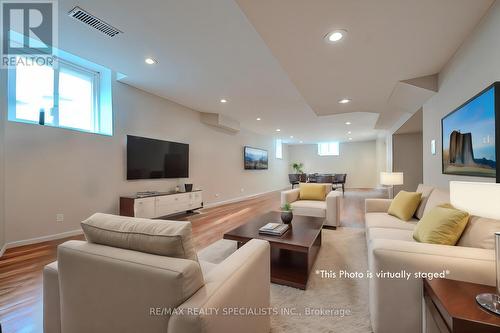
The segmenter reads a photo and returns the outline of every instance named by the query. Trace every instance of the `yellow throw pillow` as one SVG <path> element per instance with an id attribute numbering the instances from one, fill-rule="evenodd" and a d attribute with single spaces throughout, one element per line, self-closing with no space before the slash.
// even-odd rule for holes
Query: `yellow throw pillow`
<path id="1" fill-rule="evenodd" d="M 412 192 L 400 191 L 393 200 L 388 210 L 388 214 L 392 215 L 406 221 L 410 220 L 414 214 L 418 207 L 421 200 L 422 194 L 417 192 Z"/>
<path id="2" fill-rule="evenodd" d="M 326 192 L 326 187 L 324 184 L 306 183 L 301 183 L 299 184 L 300 196 L 300 200 L 313 200 L 324 201 L 327 193 Z"/>
<path id="3" fill-rule="evenodd" d="M 413 235 L 413 237 L 417 242 L 446 245 L 455 245 L 459 239 L 469 220 L 469 213 L 456 209 L 449 204 L 444 204 L 432 208 L 418 223 Z"/>

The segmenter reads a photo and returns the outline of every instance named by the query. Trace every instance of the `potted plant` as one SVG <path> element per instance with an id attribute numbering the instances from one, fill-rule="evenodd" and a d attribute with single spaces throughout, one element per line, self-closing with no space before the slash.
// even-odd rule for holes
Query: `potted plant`
<path id="1" fill-rule="evenodd" d="M 292 166 L 293 170 L 297 173 L 295 174 L 302 174 L 303 172 L 303 163 L 293 163 Z"/>
<path id="2" fill-rule="evenodd" d="M 290 224 L 293 218 L 293 216 L 292 207 L 290 203 L 287 203 L 283 205 L 281 209 L 281 218 L 284 224 Z"/>

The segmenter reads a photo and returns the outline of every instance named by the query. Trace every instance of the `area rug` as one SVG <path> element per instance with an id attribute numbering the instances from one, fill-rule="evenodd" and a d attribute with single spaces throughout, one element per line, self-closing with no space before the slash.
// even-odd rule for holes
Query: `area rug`
<path id="1" fill-rule="evenodd" d="M 271 323 L 273 333 L 288 332 L 317 332 L 366 333 L 371 332 L 368 307 L 368 280 L 361 278 L 338 278 L 341 271 L 352 273 L 359 272 L 367 272 L 367 254 L 364 229 L 360 228 L 339 228 L 335 230 L 322 230 L 322 245 L 305 291 L 275 284 L 271 288 L 271 301 L 273 309 L 278 309 L 278 314 L 272 316 Z M 329 278 L 324 274 L 329 272 Z"/>

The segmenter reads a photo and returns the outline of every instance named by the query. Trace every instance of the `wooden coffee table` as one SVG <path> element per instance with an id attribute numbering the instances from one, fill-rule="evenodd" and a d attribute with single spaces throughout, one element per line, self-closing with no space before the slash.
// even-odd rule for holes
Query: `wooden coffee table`
<path id="1" fill-rule="evenodd" d="M 259 234 L 258 229 L 264 225 L 271 222 L 281 222 L 280 216 L 280 212 L 271 212 L 255 218 L 243 225 L 230 231 L 224 235 L 224 239 L 238 241 L 238 248 L 252 239 L 260 239 L 269 241 L 271 248 L 271 282 L 302 289 L 306 289 L 309 275 L 321 245 L 321 232 L 324 221 L 324 218 L 309 217 L 301 216 L 294 216 L 291 227 L 286 233 L 281 236 L 272 236 Z"/>

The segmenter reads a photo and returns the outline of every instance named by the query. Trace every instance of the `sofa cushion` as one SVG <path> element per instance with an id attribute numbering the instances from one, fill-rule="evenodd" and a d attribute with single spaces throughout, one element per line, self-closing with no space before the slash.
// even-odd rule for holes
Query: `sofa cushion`
<path id="1" fill-rule="evenodd" d="M 373 213 L 369 213 L 365 214 L 365 218 L 366 228 L 379 228 L 400 229 L 409 230 L 413 231 L 418 221 L 417 219 L 413 218 L 408 221 L 404 221 L 397 218 L 386 213 L 380 212 L 375 212 Z"/>
<path id="2" fill-rule="evenodd" d="M 385 239 L 398 240 L 414 242 L 416 241 L 413 238 L 413 230 L 398 229 L 378 228 L 371 228 L 367 230 L 367 237 L 369 240 L 376 239 Z"/>
<path id="3" fill-rule="evenodd" d="M 495 232 L 500 231 L 500 220 L 497 220 L 474 216 L 473 215 L 470 219 L 457 244 L 459 246 L 471 247 L 489 249 L 495 249 Z"/>
<path id="4" fill-rule="evenodd" d="M 191 223 L 187 222 L 159 220 L 153 220 L 112 215 L 108 214 L 96 213 L 86 220 L 80 223 L 88 242 L 153 254 L 178 258 L 189 259 L 197 261 L 197 257 L 192 240 Z"/>
<path id="5" fill-rule="evenodd" d="M 326 217 L 326 201 L 306 200 L 301 200 L 291 203 L 294 214 L 301 216 L 324 217 Z"/>
<path id="6" fill-rule="evenodd" d="M 422 194 L 417 192 L 412 192 L 400 191 L 396 196 L 391 203 L 388 210 L 388 214 L 399 218 L 405 221 L 407 221 L 411 219 L 415 213 L 420 202 Z"/>
<path id="7" fill-rule="evenodd" d="M 450 195 L 448 191 L 446 191 L 439 189 L 435 188 L 431 193 L 428 198 L 424 209 L 423 216 L 427 213 L 433 208 L 440 205 L 450 203 Z"/>
<path id="8" fill-rule="evenodd" d="M 455 245 L 463 232 L 469 219 L 469 213 L 453 208 L 449 203 L 432 208 L 428 213 L 427 212 L 417 225 L 413 237 L 417 242 L 446 245 Z"/>
<path id="9" fill-rule="evenodd" d="M 327 193 L 328 194 L 326 186 L 324 184 L 310 183 L 300 183 L 299 186 L 300 196 L 299 194 L 300 200 L 313 200 L 324 201 L 326 197 Z"/>
<path id="10" fill-rule="evenodd" d="M 218 265 L 207 261 L 205 261 L 200 259 L 198 262 L 199 262 L 202 274 L 204 275 L 202 276 L 206 276 L 211 270 L 217 266 Z"/>
<path id="11" fill-rule="evenodd" d="M 219 264 L 237 250 L 237 242 L 232 240 L 221 239 L 200 250 L 197 254 L 200 261 L 204 261 L 215 264 Z"/>
<path id="12" fill-rule="evenodd" d="M 434 187 L 422 184 L 419 184 L 416 191 L 422 194 L 420 203 L 416 211 L 414 216 L 418 219 L 420 219 L 423 217 L 426 204 L 428 199 L 430 195 L 434 189 Z"/>

